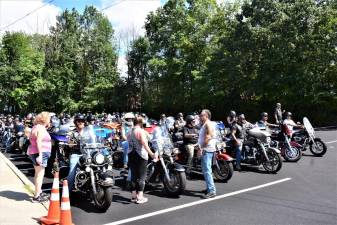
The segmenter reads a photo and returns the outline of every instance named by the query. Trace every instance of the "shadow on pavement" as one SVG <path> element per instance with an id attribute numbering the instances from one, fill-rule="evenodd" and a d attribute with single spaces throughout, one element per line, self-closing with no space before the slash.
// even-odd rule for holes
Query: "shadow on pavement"
<path id="1" fill-rule="evenodd" d="M 0 196 L 6 198 L 18 201 L 31 201 L 31 197 L 28 194 L 19 192 L 11 191 L 1 191 L 0 194 Z"/>

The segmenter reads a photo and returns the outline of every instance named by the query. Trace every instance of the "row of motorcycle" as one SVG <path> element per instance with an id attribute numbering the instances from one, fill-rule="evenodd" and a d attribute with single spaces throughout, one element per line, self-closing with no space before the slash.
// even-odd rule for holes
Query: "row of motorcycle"
<path id="1" fill-rule="evenodd" d="M 121 147 L 120 134 L 121 124 L 116 122 L 94 126 L 98 142 L 94 144 L 87 144 L 82 140 L 77 140 L 68 135 L 73 126 L 69 123 L 52 127 L 50 132 L 53 143 L 51 157 L 48 163 L 47 174 L 58 171 L 66 177 L 69 169 L 69 160 L 72 149 L 76 148 L 80 150 L 81 155 L 75 177 L 74 190 L 90 197 L 99 210 L 106 211 L 111 205 L 113 194 L 113 188 L 117 179 L 127 181 L 128 172 L 123 168 L 123 151 Z M 288 128 L 281 125 L 279 129 L 270 130 L 257 127 L 253 127 L 247 130 L 247 135 L 244 142 L 242 152 L 242 164 L 256 166 L 270 173 L 277 173 L 282 167 L 282 160 L 297 162 L 302 157 L 302 151 L 310 150 L 314 156 L 323 156 L 326 152 L 326 145 L 321 139 L 315 136 L 315 132 L 308 119 L 303 118 L 303 128 L 291 134 Z M 187 157 L 183 143 L 179 140 L 172 139 L 172 133 L 154 121 L 146 128 L 150 134 L 149 144 L 152 150 L 158 152 L 159 158 L 156 162 L 149 160 L 147 167 L 147 173 L 146 184 L 150 186 L 160 184 L 166 195 L 176 197 L 182 194 L 186 187 L 186 178 L 185 169 L 189 169 L 189 174 L 202 174 L 200 157 L 195 153 L 192 162 L 192 166 L 187 167 Z M 233 166 L 236 154 L 235 149 L 222 122 L 215 122 L 217 143 L 212 165 L 214 178 L 219 181 L 228 182 L 234 174 Z M 12 128 L 2 127 L 0 135 L 2 146 L 7 151 L 25 154 L 29 143 L 24 134 L 14 134 Z M 196 144 L 194 153 L 199 150 Z"/>

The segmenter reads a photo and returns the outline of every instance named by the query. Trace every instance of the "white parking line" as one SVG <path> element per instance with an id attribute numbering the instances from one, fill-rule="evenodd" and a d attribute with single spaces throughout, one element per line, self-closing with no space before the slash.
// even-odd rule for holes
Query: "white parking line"
<path id="1" fill-rule="evenodd" d="M 326 144 L 336 143 L 337 141 L 337 140 L 334 141 L 326 142 Z"/>
<path id="2" fill-rule="evenodd" d="M 170 212 L 189 207 L 217 200 L 228 197 L 255 190 L 270 186 L 284 182 L 291 180 L 291 178 L 286 178 L 272 182 L 256 186 L 250 188 L 244 189 L 221 195 L 214 197 L 215 198 L 201 200 L 185 204 L 157 211 L 134 217 L 117 221 L 110 223 L 104 225 L 116 225 L 123 224 L 135 221 L 154 216 Z"/>

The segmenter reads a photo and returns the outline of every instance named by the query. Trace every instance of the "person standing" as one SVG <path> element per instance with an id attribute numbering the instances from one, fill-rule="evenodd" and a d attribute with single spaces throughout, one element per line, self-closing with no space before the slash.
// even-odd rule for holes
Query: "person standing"
<path id="1" fill-rule="evenodd" d="M 34 202 L 43 202 L 48 200 L 49 195 L 43 193 L 41 189 L 45 172 L 45 167 L 46 169 L 48 160 L 51 154 L 51 138 L 47 130 L 50 125 L 50 116 L 49 112 L 42 112 L 37 115 L 34 121 L 34 125 L 31 132 L 30 139 L 30 144 L 27 151 L 29 156 L 33 163 L 35 172 L 34 179 L 35 191 L 34 196 L 32 200 Z"/>
<path id="2" fill-rule="evenodd" d="M 198 145 L 199 143 L 200 150 L 198 155 L 201 155 L 202 170 L 205 180 L 207 188 L 205 198 L 212 198 L 216 196 L 216 189 L 212 173 L 212 163 L 214 154 L 216 150 L 216 137 L 215 126 L 211 119 L 211 113 L 208 109 L 203 109 L 200 115 L 200 120 L 202 124 L 199 134 Z"/>
<path id="3" fill-rule="evenodd" d="M 121 141 L 120 143 L 122 147 L 123 151 L 123 161 L 125 170 L 127 168 L 128 160 L 128 153 L 129 145 L 127 139 L 127 137 L 132 129 L 133 125 L 133 121 L 135 117 L 133 113 L 126 113 L 124 116 L 124 120 L 121 129 Z"/>
<path id="4" fill-rule="evenodd" d="M 137 116 L 134 121 L 134 127 L 130 133 L 128 137 L 129 148 L 128 155 L 128 165 L 131 171 L 131 201 L 139 204 L 146 203 L 148 200 L 143 194 L 145 186 L 146 172 L 149 155 L 152 159 L 157 160 L 157 155 L 151 151 L 148 145 L 148 141 L 146 132 L 143 128 L 144 120 L 142 116 Z"/>
<path id="5" fill-rule="evenodd" d="M 276 106 L 274 112 L 274 116 L 276 124 L 282 124 L 282 114 L 284 113 L 284 109 L 282 112 L 281 103 L 276 103 Z"/>

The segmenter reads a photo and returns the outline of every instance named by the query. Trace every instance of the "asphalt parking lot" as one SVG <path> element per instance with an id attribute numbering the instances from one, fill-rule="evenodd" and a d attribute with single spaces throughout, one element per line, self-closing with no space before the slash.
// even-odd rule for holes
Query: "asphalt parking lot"
<path id="1" fill-rule="evenodd" d="M 114 198 L 111 206 L 106 213 L 101 213 L 96 210 L 93 203 L 82 197 L 77 197 L 72 203 L 72 210 L 73 222 L 78 225 L 97 224 L 143 224 L 178 225 L 233 224 L 325 224 L 337 224 L 337 130 L 318 131 L 317 136 L 321 137 L 328 145 L 328 153 L 322 157 L 313 157 L 308 150 L 298 163 L 284 163 L 278 174 L 268 174 L 253 168 L 247 168 L 242 172 L 235 172 L 231 180 L 227 183 L 216 183 L 217 191 L 217 197 L 213 199 L 203 200 L 201 191 L 206 187 L 202 177 L 188 180 L 185 193 L 179 198 L 169 198 L 163 195 L 160 187 L 146 191 L 149 202 L 140 206 L 130 202 L 130 193 L 116 186 L 114 190 Z M 31 180 L 33 173 L 28 159 L 18 158 L 14 155 L 6 154 Z M 43 187 L 48 190 L 53 180 L 47 178 Z"/>

